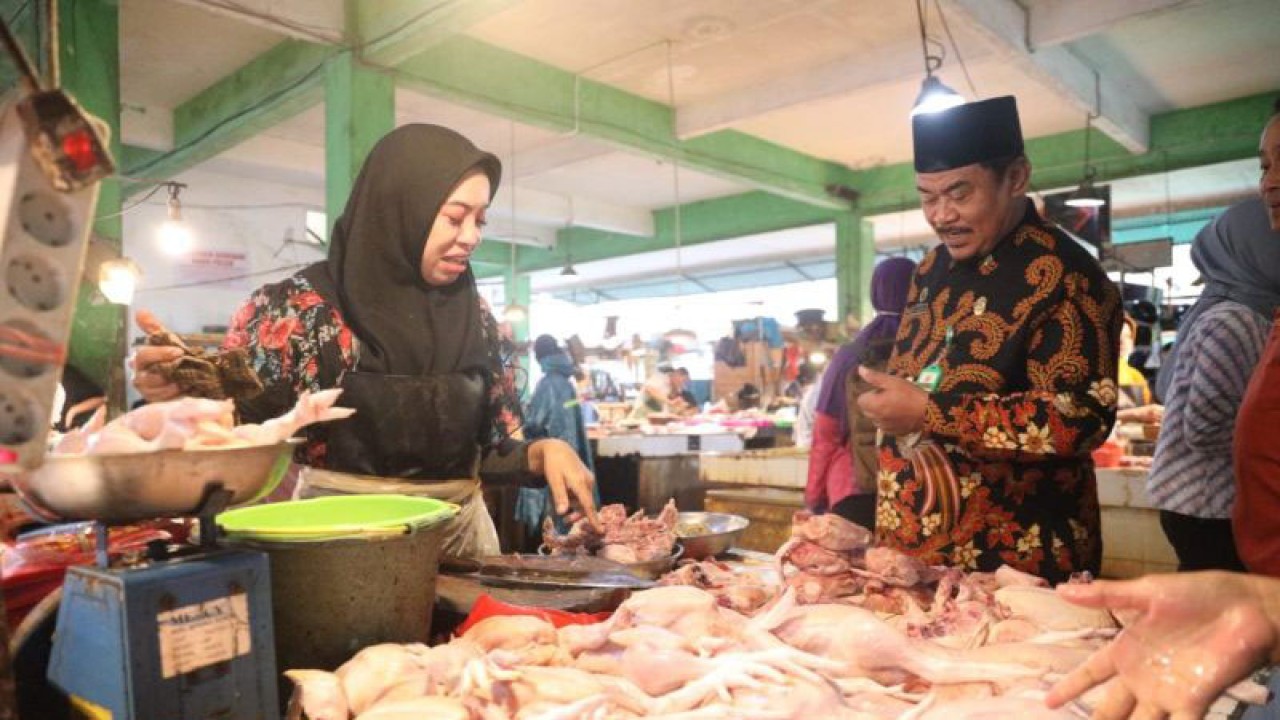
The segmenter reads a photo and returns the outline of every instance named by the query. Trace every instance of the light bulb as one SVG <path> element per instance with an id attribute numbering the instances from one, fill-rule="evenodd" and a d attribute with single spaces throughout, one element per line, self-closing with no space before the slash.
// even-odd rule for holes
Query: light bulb
<path id="1" fill-rule="evenodd" d="M 160 228 L 159 233 L 161 248 L 165 253 L 175 257 L 187 254 L 194 248 L 194 238 L 188 226 L 181 220 L 168 219 L 163 222 Z"/>
<path id="2" fill-rule="evenodd" d="M 965 99 L 958 93 L 948 87 L 935 77 L 930 74 L 922 83 L 921 90 L 910 113 L 912 117 L 919 115 L 937 113 L 961 105 L 965 104 Z"/>
<path id="3" fill-rule="evenodd" d="M 119 258 L 104 262 L 99 266 L 98 279 L 99 289 L 109 302 L 126 306 L 132 302 L 141 273 L 136 263 L 127 258 Z"/>
<path id="4" fill-rule="evenodd" d="M 825 364 L 828 359 L 826 353 L 819 351 L 815 351 L 808 356 L 808 360 L 811 365 L 820 366 Z"/>
<path id="5" fill-rule="evenodd" d="M 517 323 L 524 322 L 528 316 L 526 308 L 521 305 L 513 303 L 505 308 L 503 318 L 506 322 L 513 323 Z"/>
<path id="6" fill-rule="evenodd" d="M 172 256 L 179 256 L 187 254 L 193 249 L 194 239 L 190 229 L 183 220 L 178 192 L 182 186 L 177 184 L 170 184 L 170 196 L 167 203 L 167 218 L 162 224 L 159 232 L 161 248 L 164 252 Z"/>

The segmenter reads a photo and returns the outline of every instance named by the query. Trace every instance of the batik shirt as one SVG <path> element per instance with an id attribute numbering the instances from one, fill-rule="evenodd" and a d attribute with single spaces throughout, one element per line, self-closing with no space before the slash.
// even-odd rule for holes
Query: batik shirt
<path id="1" fill-rule="evenodd" d="M 1057 581 L 1083 569 L 1097 573 L 1101 562 L 1100 518 L 1091 452 L 1105 440 L 1114 422 L 1117 397 L 1116 372 L 1121 316 L 1119 291 L 1089 254 L 1066 235 L 1042 221 L 1029 200 L 1022 222 L 986 257 L 956 263 L 941 244 L 926 255 L 913 279 L 889 371 L 914 380 L 933 365 L 942 375 L 928 399 L 923 431 L 918 436 L 882 437 L 879 454 L 877 532 L 879 541 L 933 563 L 989 571 L 1005 564 Z"/>
<path id="2" fill-rule="evenodd" d="M 295 404 L 300 393 L 337 387 L 344 372 L 353 368 L 356 360 L 356 340 L 337 307 L 330 305 L 301 273 L 277 283 L 260 288 L 238 310 L 233 317 L 223 346 L 227 349 L 241 347 L 248 348 L 250 363 L 262 380 L 265 390 L 257 399 L 236 404 L 243 422 L 259 422 L 282 414 Z M 520 427 L 520 405 L 510 382 L 490 382 L 490 398 L 493 409 L 494 447 Z M 316 467 L 326 467 L 326 423 L 306 427 L 307 442 L 299 454 L 298 461 Z M 497 347 L 498 330 L 491 314 L 481 305 L 486 335 L 491 346 Z"/>

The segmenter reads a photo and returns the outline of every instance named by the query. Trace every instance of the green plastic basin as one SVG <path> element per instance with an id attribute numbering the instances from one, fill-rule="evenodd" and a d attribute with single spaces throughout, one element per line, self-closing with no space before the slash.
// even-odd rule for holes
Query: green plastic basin
<path id="1" fill-rule="evenodd" d="M 459 508 L 454 504 L 430 498 L 388 494 L 332 496 L 240 508 L 217 515 L 217 523 L 229 539 L 277 542 L 313 542 L 346 539 L 386 537 L 411 533 L 445 522 L 455 515 Z"/>

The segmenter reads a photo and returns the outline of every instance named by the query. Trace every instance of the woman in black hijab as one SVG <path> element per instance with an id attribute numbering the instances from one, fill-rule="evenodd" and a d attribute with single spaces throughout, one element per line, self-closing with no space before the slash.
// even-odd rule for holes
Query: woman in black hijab
<path id="1" fill-rule="evenodd" d="M 478 478 L 529 472 L 545 475 L 558 513 L 567 513 L 572 499 L 594 519 L 593 478 L 571 447 L 555 439 L 522 444 L 509 437 L 516 423 L 505 408 L 516 406 L 503 392 L 503 366 L 496 323 L 482 305 L 468 259 L 480 242 L 486 211 L 501 178 L 500 161 L 448 128 L 421 124 L 399 127 L 380 140 L 369 154 L 331 236 L 329 259 L 256 292 L 233 318 L 224 348 L 245 347 L 267 390 L 255 399 L 236 403 L 244 422 L 256 422 L 287 411 L 302 391 L 343 387 L 340 404 L 358 410 L 352 419 L 309 427 L 299 496 L 387 492 L 427 495 L 459 503 L 464 508 L 446 541 L 445 553 L 460 555 L 497 554 L 497 536 L 482 500 Z M 178 390 L 147 370 L 151 364 L 169 359 L 170 348 L 145 348 L 135 354 L 135 385 L 147 400 L 172 398 Z"/>

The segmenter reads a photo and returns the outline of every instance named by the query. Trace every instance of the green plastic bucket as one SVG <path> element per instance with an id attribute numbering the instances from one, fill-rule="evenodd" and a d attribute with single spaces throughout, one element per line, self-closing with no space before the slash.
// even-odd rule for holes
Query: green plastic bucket
<path id="1" fill-rule="evenodd" d="M 303 668 L 334 669 L 364 647 L 385 642 L 428 642 L 438 566 L 445 526 L 457 512 L 457 506 L 435 499 L 395 495 L 332 496 L 237 509 L 217 516 L 227 546 L 263 551 L 269 555 L 277 665 L 280 671 Z"/>
<path id="2" fill-rule="evenodd" d="M 400 535 L 443 522 L 453 517 L 459 509 L 456 505 L 431 498 L 396 495 L 349 495 L 323 497 L 299 501 L 261 505 L 229 511 L 218 516 L 217 521 L 225 536 L 231 539 L 288 542 L 310 542 Z"/>

